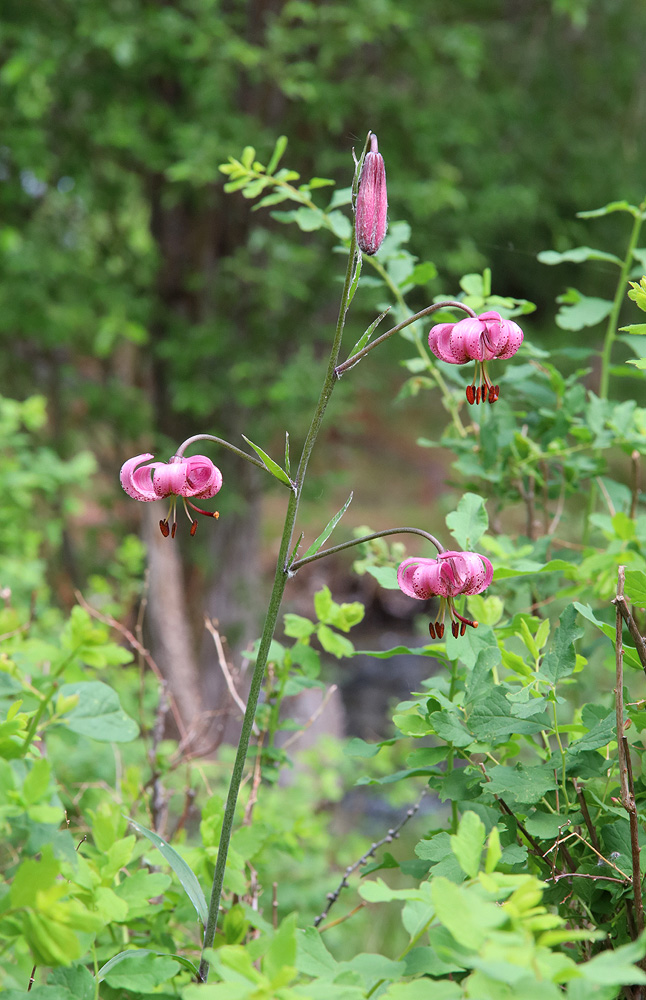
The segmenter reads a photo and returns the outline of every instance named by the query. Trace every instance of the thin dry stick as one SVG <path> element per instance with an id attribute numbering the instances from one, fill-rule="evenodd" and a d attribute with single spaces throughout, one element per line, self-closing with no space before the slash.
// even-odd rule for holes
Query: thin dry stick
<path id="1" fill-rule="evenodd" d="M 624 885 L 630 884 L 632 880 L 629 877 L 628 879 L 618 878 L 611 876 L 571 872 L 562 873 L 550 876 L 545 879 L 546 882 L 552 881 L 556 883 L 564 879 L 581 878 L 596 881 L 601 880 L 615 882 Z"/>
<path id="2" fill-rule="evenodd" d="M 574 788 L 578 798 L 581 809 L 592 843 L 595 853 L 599 853 L 600 844 L 598 838 L 597 833 L 592 821 L 586 799 L 585 798 L 584 791 L 575 778 L 573 781 Z"/>
<path id="3" fill-rule="evenodd" d="M 74 590 L 75 596 L 79 604 L 93 617 L 118 631 L 126 640 L 133 649 L 141 655 L 154 674 L 160 684 L 165 684 L 165 680 L 158 666 L 149 652 L 139 641 L 132 632 L 111 616 L 105 615 L 94 608 L 86 601 L 80 591 Z M 168 692 L 168 699 L 175 724 L 182 740 L 186 739 L 186 729 L 172 694 Z"/>
<path id="4" fill-rule="evenodd" d="M 565 504 L 565 484 L 563 481 L 560 492 L 555 512 L 551 522 L 550 523 L 547 533 L 551 536 L 555 533 L 562 516 Z"/>
<path id="5" fill-rule="evenodd" d="M 644 916 L 641 886 L 639 831 L 629 748 L 624 733 L 623 680 L 623 642 L 622 638 L 623 624 L 620 604 L 624 603 L 625 566 L 618 566 L 617 594 L 615 599 L 616 611 L 616 722 L 621 802 L 629 817 L 633 874 L 632 878 L 635 909 L 635 918 L 638 934 L 644 930 Z"/>
<path id="6" fill-rule="evenodd" d="M 593 851 L 600 861 L 616 870 L 622 877 L 622 881 L 632 882 L 632 878 L 629 874 L 625 872 L 609 859 L 604 856 L 601 852 L 597 850 L 576 831 L 573 831 L 560 841 L 556 841 L 547 851 L 545 856 L 556 847 L 568 840 L 573 838 L 577 839 L 585 845 L 589 849 Z"/>
<path id="7" fill-rule="evenodd" d="M 246 710 L 246 706 L 237 691 L 229 668 L 226 659 L 223 646 L 219 632 L 212 620 L 205 616 L 205 626 L 212 635 L 218 656 L 218 662 L 221 669 L 230 694 L 243 716 Z M 259 731 L 254 723 L 254 733 L 257 737 Z"/>
<path id="8" fill-rule="evenodd" d="M 313 922 L 314 927 L 318 927 L 320 923 L 324 920 L 333 904 L 335 903 L 343 889 L 349 885 L 348 878 L 353 872 L 367 863 L 370 857 L 374 856 L 379 847 L 391 842 L 398 837 L 403 826 L 417 813 L 428 790 L 424 789 L 415 805 L 408 809 L 402 820 L 394 827 L 388 830 L 386 835 L 380 840 L 371 844 L 371 848 L 353 864 L 345 869 L 343 877 L 336 890 L 327 894 L 327 905 L 321 913 Z"/>
<path id="9" fill-rule="evenodd" d="M 363 901 L 346 914 L 341 917 L 329 922 L 320 928 L 320 932 L 322 933 L 331 928 L 345 922 L 353 916 L 367 905 L 366 901 Z"/>
<path id="10" fill-rule="evenodd" d="M 315 711 L 299 730 L 291 735 L 285 742 L 281 748 L 285 751 L 289 746 L 293 745 L 316 720 L 321 715 L 330 699 L 337 690 L 337 685 L 333 684 L 327 691 L 319 706 Z"/>
<path id="11" fill-rule="evenodd" d="M 605 499 L 611 517 L 614 517 L 616 513 L 616 510 L 606 487 L 603 481 L 600 477 L 596 477 L 595 481 Z"/>
<path id="12" fill-rule="evenodd" d="M 612 603 L 616 606 L 618 612 L 626 623 L 630 634 L 635 643 L 636 651 L 646 673 L 646 642 L 639 629 L 629 609 L 622 592 L 621 596 L 617 595 Z"/>

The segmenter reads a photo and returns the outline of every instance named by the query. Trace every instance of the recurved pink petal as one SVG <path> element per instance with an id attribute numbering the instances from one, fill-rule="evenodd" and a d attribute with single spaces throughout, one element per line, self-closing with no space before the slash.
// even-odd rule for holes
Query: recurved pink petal
<path id="1" fill-rule="evenodd" d="M 493 568 L 491 562 L 486 558 L 476 553 L 466 552 L 449 551 L 439 554 L 438 561 L 442 568 L 442 581 L 446 590 L 447 596 L 456 596 L 460 594 L 466 594 L 470 595 L 479 593 L 488 587 L 493 577 Z"/>
<path id="2" fill-rule="evenodd" d="M 503 329 L 506 336 L 506 342 L 504 346 L 500 351 L 497 356 L 502 359 L 507 359 L 513 356 L 517 351 L 523 342 L 524 336 L 522 329 L 513 321 L 507 320 L 503 322 Z"/>
<path id="3" fill-rule="evenodd" d="M 445 362 L 452 364 L 462 364 L 468 361 L 469 357 L 463 350 L 459 341 L 455 341 L 452 335 L 454 328 L 457 324 L 452 323 L 450 324 L 439 324 L 432 328 L 429 334 L 429 346 L 434 355 Z"/>
<path id="4" fill-rule="evenodd" d="M 204 499 L 212 497 L 218 493 L 222 485 L 222 476 L 220 471 L 208 457 L 199 455 L 189 457 L 186 461 L 187 472 L 186 483 L 186 496 L 192 496 Z"/>
<path id="5" fill-rule="evenodd" d="M 462 555 L 464 566 L 464 583 L 461 592 L 468 595 L 478 594 L 487 588 L 492 581 L 493 573 L 493 568 L 491 563 L 487 558 L 475 553 L 463 553 Z"/>
<path id="6" fill-rule="evenodd" d="M 159 500 L 170 495 L 186 495 L 187 468 L 185 460 L 166 463 L 158 463 L 153 475 L 153 484 L 156 495 Z"/>
<path id="7" fill-rule="evenodd" d="M 152 486 L 151 475 L 152 465 L 147 465 L 137 469 L 136 467 L 154 456 L 148 452 L 127 460 L 123 465 L 120 472 L 121 485 L 127 494 L 134 499 L 145 502 L 159 499 Z"/>
<path id="8" fill-rule="evenodd" d="M 438 588 L 439 582 L 439 568 L 436 560 L 422 557 L 406 559 L 398 568 L 398 583 L 401 589 L 407 596 L 423 600 L 442 593 Z"/>
<path id="9" fill-rule="evenodd" d="M 483 360 L 484 354 L 482 340 L 483 327 L 477 318 L 468 318 L 455 324 L 452 332 L 451 341 L 453 350 L 462 354 L 466 360 Z"/>
<path id="10" fill-rule="evenodd" d="M 494 311 L 481 314 L 478 318 L 482 324 L 483 334 L 484 360 L 490 360 L 500 356 L 500 351 L 504 349 L 507 341 L 507 335 L 504 328 L 505 323 L 500 314 Z"/>

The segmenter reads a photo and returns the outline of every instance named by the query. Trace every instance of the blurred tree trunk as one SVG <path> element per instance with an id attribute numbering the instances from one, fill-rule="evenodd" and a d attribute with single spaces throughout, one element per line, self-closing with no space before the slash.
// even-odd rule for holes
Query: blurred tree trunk
<path id="1" fill-rule="evenodd" d="M 159 504 L 144 504 L 142 528 L 148 551 L 149 584 L 146 623 L 147 641 L 152 654 L 169 686 L 187 730 L 197 733 L 201 727 L 200 720 L 204 708 L 198 664 L 194 650 L 194 642 L 187 609 L 182 562 L 179 545 L 163 537 L 159 529 Z"/>

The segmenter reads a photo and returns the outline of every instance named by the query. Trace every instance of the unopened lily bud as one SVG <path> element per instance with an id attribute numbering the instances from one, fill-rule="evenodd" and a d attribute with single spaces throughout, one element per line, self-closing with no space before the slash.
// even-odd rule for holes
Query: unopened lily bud
<path id="1" fill-rule="evenodd" d="M 375 255 L 382 243 L 387 229 L 387 195 L 385 169 L 383 157 L 378 151 L 377 136 L 372 132 L 370 139 L 370 149 L 365 156 L 360 177 L 356 205 L 356 237 L 359 248 L 368 255 Z"/>

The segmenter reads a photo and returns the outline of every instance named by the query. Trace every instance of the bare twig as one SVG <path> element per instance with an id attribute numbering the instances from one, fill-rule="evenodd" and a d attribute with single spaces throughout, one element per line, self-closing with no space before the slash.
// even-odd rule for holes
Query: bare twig
<path id="1" fill-rule="evenodd" d="M 605 485 L 600 477 L 596 477 L 596 482 L 606 502 L 611 517 L 614 517 L 616 513 L 616 510 L 613 503 L 611 498 Z"/>
<path id="2" fill-rule="evenodd" d="M 644 930 L 644 916 L 641 886 L 639 831 L 629 746 L 624 734 L 623 677 L 623 626 L 621 604 L 625 604 L 624 593 L 625 567 L 619 566 L 616 598 L 614 602 L 616 607 L 616 722 L 621 802 L 629 817 L 633 874 L 632 878 L 635 909 L 635 919 L 638 935 Z"/>
<path id="3" fill-rule="evenodd" d="M 32 969 L 27 989 L 28 992 L 31 991 L 33 985 L 35 980 L 35 974 L 37 966 L 35 964 Z"/>
<path id="4" fill-rule="evenodd" d="M 566 872 L 554 875 L 553 875 L 545 879 L 545 881 L 552 881 L 556 883 L 566 878 L 580 878 L 589 879 L 595 881 L 601 880 L 619 883 L 625 885 L 630 884 L 631 880 L 627 879 L 618 878 L 611 876 L 591 874 L 572 872 Z"/>
<path id="5" fill-rule="evenodd" d="M 543 852 L 540 845 L 532 836 L 518 819 L 502 797 L 495 796 L 503 811 L 504 812 L 515 820 L 518 828 L 523 835 L 532 846 L 539 857 L 543 857 Z"/>
<path id="6" fill-rule="evenodd" d="M 278 926 L 278 911 L 277 888 L 277 882 L 272 882 L 272 924 L 275 931 Z"/>
<path id="7" fill-rule="evenodd" d="M 580 841 L 598 857 L 599 861 L 613 868 L 621 876 L 623 881 L 632 882 L 631 876 L 620 868 L 611 860 L 605 857 L 600 851 L 596 849 L 576 831 L 571 831 L 566 837 L 559 841 L 558 838 L 545 854 L 544 857 L 552 850 L 568 840 L 574 838 Z"/>
<path id="8" fill-rule="evenodd" d="M 629 609 L 622 592 L 621 596 L 617 595 L 612 603 L 616 606 L 618 612 L 626 623 L 630 634 L 635 643 L 636 651 L 646 673 L 646 641 L 641 634 L 637 625 Z"/>
<path id="9" fill-rule="evenodd" d="M 600 846 L 596 830 L 593 824 L 583 789 L 575 778 L 573 781 L 574 788 L 577 795 L 586 826 L 590 836 L 595 853 L 598 853 Z"/>
<path id="10" fill-rule="evenodd" d="M 563 481 L 559 495 L 555 512 L 551 522 L 550 523 L 547 533 L 551 536 L 555 533 L 563 513 L 565 502 L 565 481 Z"/>
<path id="11" fill-rule="evenodd" d="M 321 933 L 348 920 L 367 905 L 365 901 L 361 901 L 359 904 L 346 914 L 341 917 L 329 922 L 320 928 Z"/>
<path id="12" fill-rule="evenodd" d="M 414 806 L 409 808 L 401 821 L 395 826 L 387 831 L 387 833 L 382 839 L 371 844 L 370 849 L 354 863 L 345 869 L 343 876 L 336 890 L 327 894 L 327 904 L 322 912 L 313 922 L 314 927 L 318 927 L 325 918 L 344 888 L 348 886 L 348 877 L 359 868 L 367 864 L 368 860 L 373 857 L 378 848 L 392 841 L 397 838 L 402 827 L 417 813 L 428 790 L 424 789 Z"/>
<path id="13" fill-rule="evenodd" d="M 79 604 L 93 617 L 119 632 L 133 649 L 141 655 L 161 685 L 165 684 L 165 680 L 158 666 L 149 652 L 140 642 L 131 631 L 111 616 L 105 615 L 94 608 L 86 601 L 80 591 L 75 590 L 75 596 Z M 186 738 L 186 729 L 172 693 L 168 692 L 168 700 L 175 724 L 182 740 Z"/>
<path id="14" fill-rule="evenodd" d="M 282 746 L 284 750 L 293 745 L 316 720 L 321 715 L 329 701 L 337 689 L 337 685 L 333 684 L 327 691 L 319 706 L 315 711 L 299 730 L 291 735 Z"/>
<path id="15" fill-rule="evenodd" d="M 223 646 L 219 632 L 214 622 L 205 615 L 205 626 L 212 635 L 216 649 L 218 658 L 218 662 L 224 677 L 229 692 L 236 705 L 244 716 L 246 709 L 246 705 L 236 690 L 232 675 L 226 660 Z M 254 723 L 254 732 L 257 737 L 258 730 Z"/>

